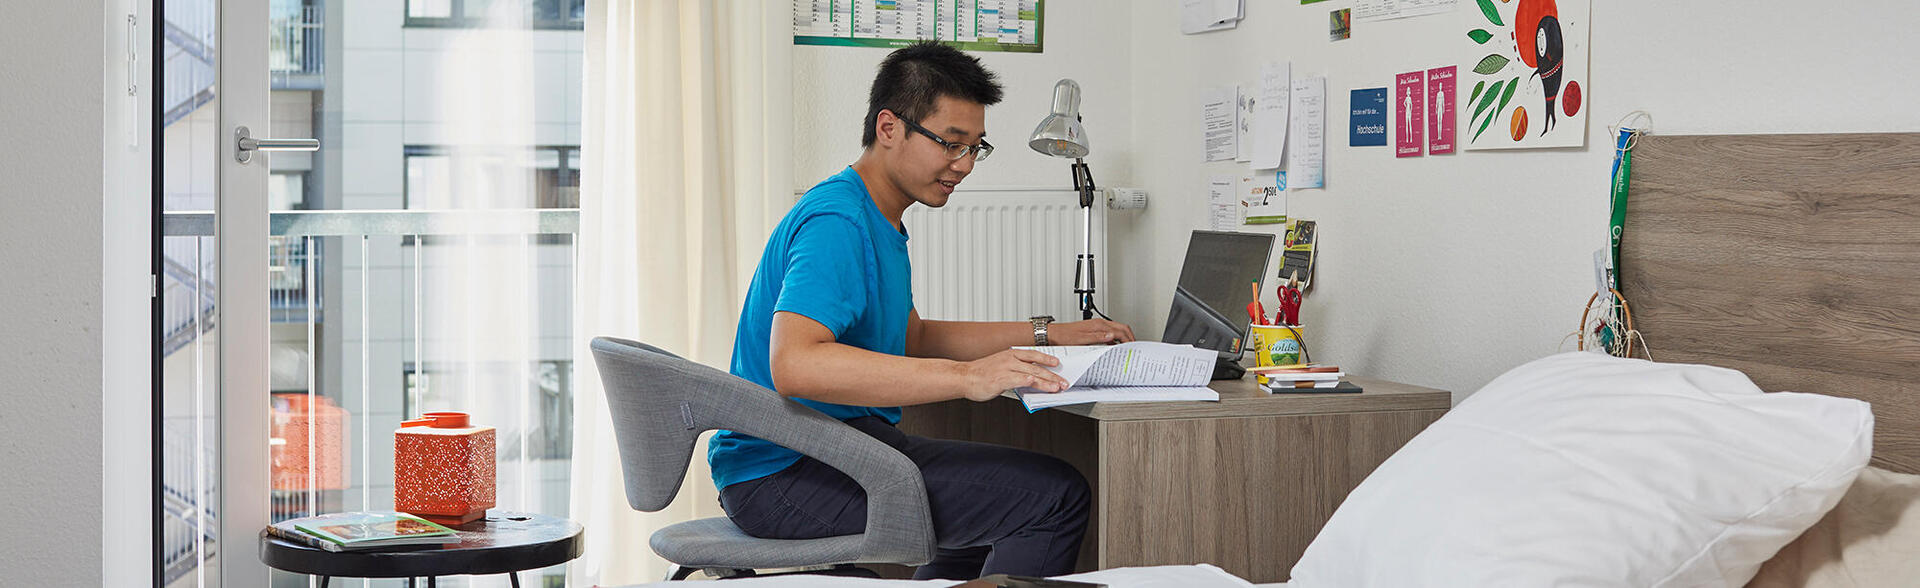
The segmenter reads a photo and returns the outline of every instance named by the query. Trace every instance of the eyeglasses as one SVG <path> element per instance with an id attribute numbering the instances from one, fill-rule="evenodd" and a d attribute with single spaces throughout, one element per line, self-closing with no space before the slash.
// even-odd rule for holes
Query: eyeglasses
<path id="1" fill-rule="evenodd" d="M 970 152 L 974 153 L 974 160 L 977 162 L 986 160 L 995 148 L 983 139 L 979 145 L 969 145 L 954 143 L 944 139 L 931 131 L 912 121 L 902 117 L 899 119 L 911 129 L 927 137 L 943 147 L 951 160 L 959 160 Z"/>

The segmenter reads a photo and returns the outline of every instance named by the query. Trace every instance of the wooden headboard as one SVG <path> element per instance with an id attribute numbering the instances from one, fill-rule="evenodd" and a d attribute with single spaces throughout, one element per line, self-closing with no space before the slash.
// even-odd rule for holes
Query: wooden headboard
<path id="1" fill-rule="evenodd" d="M 1843 134 L 1835 135 L 1642 136 L 1635 149 L 1621 263 L 1622 291 L 1656 361 L 1719 365 L 1744 371 L 1764 390 L 1808 392 L 1861 399 L 1872 404 L 1876 419 L 1874 465 L 1895 471 L 1920 474 L 1920 134 Z"/>

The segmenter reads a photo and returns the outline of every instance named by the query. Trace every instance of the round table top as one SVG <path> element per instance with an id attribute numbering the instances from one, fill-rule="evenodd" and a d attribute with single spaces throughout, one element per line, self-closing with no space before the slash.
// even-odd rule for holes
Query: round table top
<path id="1" fill-rule="evenodd" d="M 583 526 L 568 519 L 541 514 L 490 511 L 486 517 L 460 525 L 448 525 L 460 535 L 461 542 L 437 547 L 333 552 L 280 539 L 262 532 L 260 539 L 260 556 L 265 565 L 285 571 L 332 577 L 425 577 L 455 575 L 499 574 L 546 567 L 567 562 L 581 555 L 584 549 Z"/>

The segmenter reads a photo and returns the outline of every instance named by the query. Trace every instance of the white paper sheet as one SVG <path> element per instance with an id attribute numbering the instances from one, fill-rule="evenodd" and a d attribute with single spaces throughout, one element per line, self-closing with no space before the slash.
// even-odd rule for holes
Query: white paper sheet
<path id="1" fill-rule="evenodd" d="M 1293 189 L 1324 187 L 1325 99 L 1326 77 L 1311 77 L 1294 80 L 1291 90 L 1291 115 L 1289 140 L 1293 145 L 1288 167 L 1289 186 Z"/>
<path id="2" fill-rule="evenodd" d="M 1208 204 L 1209 228 L 1213 230 L 1235 230 L 1243 223 L 1243 207 L 1235 194 L 1236 179 L 1229 176 L 1216 176 L 1209 179 L 1208 188 Z"/>
<path id="3" fill-rule="evenodd" d="M 1060 360 L 1060 365 L 1048 369 L 1066 379 L 1071 386 L 1204 386 L 1209 380 L 1216 355 L 1214 351 L 1186 345 L 1151 341 L 1135 341 L 1116 345 L 1015 347 L 1045 353 Z"/>
<path id="4" fill-rule="evenodd" d="M 1251 132 L 1254 143 L 1250 166 L 1254 169 L 1278 169 L 1281 165 L 1288 137 L 1291 84 L 1291 65 L 1287 62 L 1269 62 L 1261 68 L 1260 92 L 1254 104 L 1255 113 Z"/>
<path id="5" fill-rule="evenodd" d="M 1253 108 L 1256 103 L 1254 91 L 1246 87 L 1236 85 L 1234 89 L 1236 104 L 1235 126 L 1236 136 L 1235 140 L 1237 149 L 1234 161 L 1247 162 L 1251 161 L 1253 151 L 1251 135 L 1251 126 L 1254 115 Z"/>
<path id="6" fill-rule="evenodd" d="M 1444 13 L 1454 10 L 1455 0 L 1357 0 L 1352 13 L 1353 19 L 1357 21 L 1370 21 L 1394 19 Z"/>
<path id="7" fill-rule="evenodd" d="M 1184 34 L 1191 34 L 1235 28 L 1244 14 L 1244 5 L 1241 0 L 1181 0 L 1182 17 L 1181 29 Z"/>
<path id="8" fill-rule="evenodd" d="M 1202 91 L 1201 104 L 1203 127 L 1203 140 L 1204 162 L 1227 161 L 1233 159 L 1237 153 L 1237 136 L 1235 120 L 1237 105 L 1234 99 L 1234 91 L 1230 88 L 1208 88 Z"/>
<path id="9" fill-rule="evenodd" d="M 1060 365 L 1048 368 L 1068 381 L 1071 387 L 1055 394 L 1022 387 L 1013 391 L 1032 412 L 1048 407 L 1094 402 L 1199 401 L 1218 401 L 1218 394 L 1206 387 L 1217 355 L 1214 351 L 1183 345 L 1146 341 L 1136 341 L 1117 345 L 1018 347 L 1043 352 L 1060 359 Z"/>

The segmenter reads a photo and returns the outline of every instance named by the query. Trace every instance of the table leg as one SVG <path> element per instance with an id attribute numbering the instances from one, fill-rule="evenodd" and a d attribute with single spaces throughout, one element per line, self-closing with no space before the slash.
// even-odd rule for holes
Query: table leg
<path id="1" fill-rule="evenodd" d="M 330 580 L 330 576 L 323 576 L 325 575 L 319 577 L 319 582 L 318 584 L 319 588 L 327 588 L 329 584 Z"/>
<path id="2" fill-rule="evenodd" d="M 427 584 L 428 588 L 437 588 L 437 577 L 429 576 L 427 579 Z"/>
<path id="3" fill-rule="evenodd" d="M 416 578 L 412 577 L 407 577 L 407 584 L 408 588 L 416 588 Z"/>
<path id="4" fill-rule="evenodd" d="M 520 588 L 520 583 L 518 577 L 517 572 L 509 572 L 508 574 L 510 579 L 512 588 Z"/>

